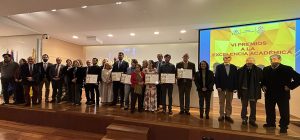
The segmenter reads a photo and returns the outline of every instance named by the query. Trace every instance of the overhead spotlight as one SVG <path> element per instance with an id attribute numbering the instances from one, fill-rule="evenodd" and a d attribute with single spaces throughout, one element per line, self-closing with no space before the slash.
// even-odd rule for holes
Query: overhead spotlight
<path id="1" fill-rule="evenodd" d="M 123 4 L 121 3 L 123 2 L 119 1 L 115 3 L 118 5 Z"/>
<path id="2" fill-rule="evenodd" d="M 113 34 L 109 34 L 106 36 L 110 37 L 113 37 Z"/>
<path id="3" fill-rule="evenodd" d="M 85 5 L 80 7 L 83 8 L 83 9 L 88 7 Z"/>
<path id="4" fill-rule="evenodd" d="M 187 32 L 187 31 L 183 29 L 183 30 L 180 31 L 181 34 L 183 34 Z"/>
<path id="5" fill-rule="evenodd" d="M 135 36 L 137 34 L 133 33 L 130 33 L 130 36 Z"/>
<path id="6" fill-rule="evenodd" d="M 71 36 L 75 39 L 78 39 L 79 37 L 75 35 Z"/>
<path id="7" fill-rule="evenodd" d="M 159 35 L 160 33 L 157 31 L 154 32 L 155 35 Z"/>
<path id="8" fill-rule="evenodd" d="M 54 12 L 58 10 L 55 9 L 50 10 Z"/>

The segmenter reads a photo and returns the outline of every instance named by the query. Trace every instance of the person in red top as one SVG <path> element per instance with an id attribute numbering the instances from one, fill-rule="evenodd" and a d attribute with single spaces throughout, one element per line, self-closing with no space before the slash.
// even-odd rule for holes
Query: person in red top
<path id="1" fill-rule="evenodd" d="M 134 91 L 131 97 L 131 113 L 134 113 L 135 111 L 136 101 L 138 98 L 138 112 L 142 112 L 143 110 L 142 104 L 143 100 L 142 95 L 143 89 L 145 78 L 145 76 L 143 72 L 140 64 L 137 64 L 135 68 L 135 70 L 131 75 L 131 85 L 134 90 Z"/>

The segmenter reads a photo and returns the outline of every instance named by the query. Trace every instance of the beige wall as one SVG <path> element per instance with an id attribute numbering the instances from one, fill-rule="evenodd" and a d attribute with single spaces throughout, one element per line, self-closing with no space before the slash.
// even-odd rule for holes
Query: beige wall
<path id="1" fill-rule="evenodd" d="M 51 39 L 44 39 L 42 43 L 42 53 L 45 54 L 45 53 L 49 55 L 49 61 L 53 63 L 55 63 L 55 59 L 58 57 L 61 57 L 63 62 L 61 63 L 65 64 L 65 60 L 68 59 L 74 60 L 75 59 L 85 59 L 85 55 L 83 51 L 83 46 L 78 45 L 70 43 L 60 40 L 53 38 L 49 38 Z"/>

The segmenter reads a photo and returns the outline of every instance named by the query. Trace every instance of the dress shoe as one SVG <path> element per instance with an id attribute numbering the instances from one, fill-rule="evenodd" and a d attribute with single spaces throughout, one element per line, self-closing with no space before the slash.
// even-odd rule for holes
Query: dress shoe
<path id="1" fill-rule="evenodd" d="M 169 115 L 172 115 L 173 114 L 172 110 L 169 110 Z"/>
<path id="2" fill-rule="evenodd" d="M 280 133 L 287 133 L 287 128 L 286 127 L 282 127 L 281 129 L 280 127 Z"/>
<path id="3" fill-rule="evenodd" d="M 166 110 L 165 109 L 161 112 L 164 114 L 166 114 Z"/>
<path id="4" fill-rule="evenodd" d="M 186 116 L 187 115 L 190 115 L 190 112 L 189 111 L 185 111 Z"/>
<path id="5" fill-rule="evenodd" d="M 230 123 L 234 123 L 233 119 L 231 117 L 227 116 L 225 116 L 225 120 Z"/>
<path id="6" fill-rule="evenodd" d="M 179 114 L 182 115 L 184 114 L 184 111 L 180 111 Z"/>
<path id="7" fill-rule="evenodd" d="M 51 100 L 50 103 L 55 103 L 57 101 L 55 100 Z"/>
<path id="8" fill-rule="evenodd" d="M 200 115 L 201 120 L 204 116 L 203 114 L 200 114 Z"/>
<path id="9" fill-rule="evenodd" d="M 220 122 L 225 120 L 225 117 L 224 116 L 220 116 L 218 119 L 219 122 L 220 120 Z"/>
<path id="10" fill-rule="evenodd" d="M 209 115 L 206 115 L 206 119 L 209 119 Z"/>
<path id="11" fill-rule="evenodd" d="M 124 110 L 128 110 L 128 107 L 125 107 Z"/>
<path id="12" fill-rule="evenodd" d="M 276 128 L 276 125 L 274 124 L 264 124 L 263 127 L 266 128 Z"/>
<path id="13" fill-rule="evenodd" d="M 253 127 L 257 128 L 258 126 L 256 122 L 254 121 L 249 121 L 249 124 Z"/>
<path id="14" fill-rule="evenodd" d="M 246 125 L 245 126 L 248 124 L 246 119 L 243 119 L 242 121 L 242 125 Z"/>
<path id="15" fill-rule="evenodd" d="M 27 107 L 31 105 L 30 104 L 27 103 L 23 106 Z"/>

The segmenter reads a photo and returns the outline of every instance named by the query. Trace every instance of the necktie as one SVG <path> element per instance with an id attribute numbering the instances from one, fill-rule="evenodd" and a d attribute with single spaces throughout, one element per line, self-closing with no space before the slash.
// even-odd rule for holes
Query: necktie
<path id="1" fill-rule="evenodd" d="M 32 71 L 33 69 L 31 64 L 29 67 L 30 75 L 32 75 Z"/>
<path id="2" fill-rule="evenodd" d="M 44 63 L 43 67 L 44 69 L 44 71 L 46 71 L 47 65 L 47 63 Z"/>
<path id="3" fill-rule="evenodd" d="M 56 76 L 59 76 L 59 65 L 57 65 L 56 70 Z"/>

